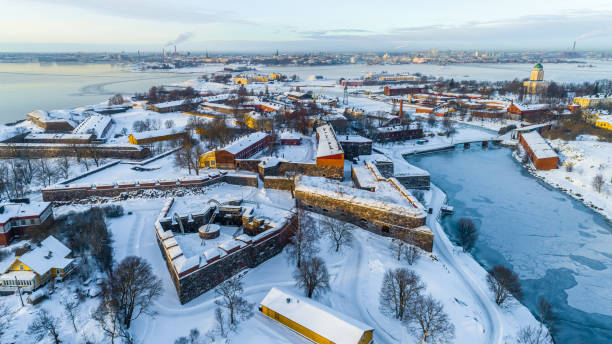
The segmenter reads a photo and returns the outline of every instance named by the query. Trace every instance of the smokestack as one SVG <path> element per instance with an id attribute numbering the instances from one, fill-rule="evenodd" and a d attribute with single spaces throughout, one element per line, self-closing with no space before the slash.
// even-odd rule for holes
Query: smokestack
<path id="1" fill-rule="evenodd" d="M 576 41 L 573 42 L 572 52 L 575 52 Z"/>
<path id="2" fill-rule="evenodd" d="M 177 52 L 177 49 L 175 44 L 174 46 L 174 54 L 178 53 Z"/>

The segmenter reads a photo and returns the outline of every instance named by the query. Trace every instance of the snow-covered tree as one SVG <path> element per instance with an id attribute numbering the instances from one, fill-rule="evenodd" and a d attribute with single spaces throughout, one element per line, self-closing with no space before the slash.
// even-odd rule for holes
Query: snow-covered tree
<path id="1" fill-rule="evenodd" d="M 412 305 L 411 310 L 411 318 L 409 322 L 409 328 L 416 336 L 420 337 L 421 343 L 450 343 L 454 340 L 455 328 L 448 316 L 444 311 L 442 303 L 436 300 L 431 295 L 419 296 Z"/>
<path id="2" fill-rule="evenodd" d="M 215 294 L 221 297 L 214 302 L 219 306 L 228 310 L 230 326 L 235 325 L 238 321 L 247 319 L 251 317 L 253 313 L 253 304 L 249 303 L 246 299 L 242 297 L 243 292 L 242 275 L 237 275 L 225 281 L 215 288 Z"/>

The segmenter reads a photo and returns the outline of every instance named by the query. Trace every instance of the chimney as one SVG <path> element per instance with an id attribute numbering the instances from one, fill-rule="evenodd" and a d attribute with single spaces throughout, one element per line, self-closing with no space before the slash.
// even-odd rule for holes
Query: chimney
<path id="1" fill-rule="evenodd" d="M 175 44 L 174 46 L 174 51 L 175 55 L 177 53 L 177 49 Z"/>

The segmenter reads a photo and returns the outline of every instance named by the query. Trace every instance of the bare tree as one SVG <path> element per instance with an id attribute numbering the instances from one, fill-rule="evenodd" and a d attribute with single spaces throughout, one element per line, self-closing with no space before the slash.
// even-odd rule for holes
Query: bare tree
<path id="1" fill-rule="evenodd" d="M 68 179 L 70 175 L 69 172 L 70 172 L 71 160 L 70 158 L 64 155 L 57 160 L 55 168 L 59 177 L 63 179 Z"/>
<path id="2" fill-rule="evenodd" d="M 15 314 L 15 311 L 5 304 L 0 304 L 0 338 L 6 329 L 8 329 L 12 324 L 13 319 Z"/>
<path id="3" fill-rule="evenodd" d="M 226 318 L 224 317 L 222 309 L 220 307 L 216 307 L 215 310 L 215 315 L 216 329 L 220 336 L 222 337 L 226 337 L 227 333 Z"/>
<path id="4" fill-rule="evenodd" d="M 111 300 L 111 304 L 116 310 L 125 328 L 129 329 L 132 321 L 136 319 L 143 313 L 153 315 L 150 309 L 152 302 L 161 294 L 162 286 L 161 280 L 153 274 L 150 264 L 145 260 L 139 257 L 133 256 L 129 256 L 125 258 L 116 266 L 111 275 L 105 282 L 103 288 L 103 293 Z"/>
<path id="5" fill-rule="evenodd" d="M 338 252 L 342 246 L 351 246 L 353 241 L 352 226 L 347 223 L 330 217 L 326 217 L 322 222 L 323 232 L 328 235 L 332 242 L 335 247 L 335 252 Z"/>
<path id="6" fill-rule="evenodd" d="M 552 338 L 548 332 L 545 327 L 540 324 L 539 326 L 529 326 L 521 328 L 517 336 L 516 344 L 552 344 L 554 343 Z"/>
<path id="7" fill-rule="evenodd" d="M 556 317 L 552 310 L 552 306 L 545 297 L 541 297 L 538 302 L 537 309 L 538 314 L 540 322 L 546 325 L 551 337 L 554 337 L 557 329 L 556 326 Z"/>
<path id="8" fill-rule="evenodd" d="M 118 311 L 116 304 L 109 295 L 103 295 L 101 302 L 91 316 L 97 323 L 104 333 L 110 340 L 111 344 L 114 344 L 116 338 L 119 337 L 122 330 L 122 326 Z"/>
<path id="9" fill-rule="evenodd" d="M 116 94 L 108 100 L 108 105 L 120 105 L 124 103 L 124 100 L 122 95 L 120 94 Z"/>
<path id="10" fill-rule="evenodd" d="M 399 262 L 401 258 L 404 252 L 405 252 L 409 245 L 404 241 L 400 239 L 392 239 L 390 243 L 389 247 L 393 253 L 394 257 L 395 255 L 397 259 Z"/>
<path id="11" fill-rule="evenodd" d="M 43 338 L 48 337 L 52 339 L 55 344 L 61 343 L 59 336 L 59 323 L 57 319 L 44 310 L 40 310 L 37 314 L 33 321 L 29 326 L 28 329 L 30 333 L 34 334 L 36 340 L 41 341 Z"/>
<path id="12" fill-rule="evenodd" d="M 318 237 L 317 229 L 312 218 L 310 216 L 302 207 L 297 207 L 296 210 L 298 222 L 297 227 L 292 236 L 286 249 L 288 254 L 288 258 L 290 262 L 295 262 L 298 268 L 300 268 L 303 261 L 315 256 L 319 250 L 317 245 Z"/>
<path id="13" fill-rule="evenodd" d="M 476 227 L 472 220 L 468 218 L 461 218 L 456 225 L 456 229 L 459 242 L 462 247 L 464 252 L 469 252 L 473 248 L 478 237 L 478 232 Z"/>
<path id="14" fill-rule="evenodd" d="M 201 340 L 201 336 L 199 330 L 196 328 L 192 328 L 190 331 L 188 336 L 183 336 L 176 339 L 174 344 L 199 344 L 203 343 Z"/>
<path id="15" fill-rule="evenodd" d="M 64 309 L 64 312 L 66 315 L 70 320 L 73 326 L 75 333 L 79 333 L 76 325 L 76 319 L 79 312 L 78 311 L 79 305 L 77 301 L 75 300 L 65 300 L 61 302 L 61 303 Z"/>
<path id="16" fill-rule="evenodd" d="M 427 122 L 430 128 L 434 128 L 436 126 L 437 122 L 435 114 L 432 113 L 428 116 L 427 121 Z"/>
<path id="17" fill-rule="evenodd" d="M 593 188 L 599 193 L 601 193 L 602 188 L 605 182 L 603 175 L 599 174 L 595 175 L 597 176 L 594 176 L 592 183 Z"/>
<path id="18" fill-rule="evenodd" d="M 421 256 L 420 249 L 413 245 L 409 245 L 404 251 L 403 255 L 404 259 L 409 265 L 413 265 L 420 257 Z"/>
<path id="19" fill-rule="evenodd" d="M 45 157 L 41 157 L 38 161 L 37 168 L 37 180 L 41 182 L 44 186 L 48 186 L 52 184 L 55 179 L 57 175 L 56 171 L 53 164 L 51 164 L 51 160 Z"/>
<path id="20" fill-rule="evenodd" d="M 490 270 L 487 276 L 487 281 L 490 289 L 494 294 L 496 304 L 497 304 L 503 307 L 510 296 L 513 295 L 519 299 L 522 295 L 522 291 L 520 281 L 517 274 L 513 272 L 507 267 L 500 265 L 496 265 Z"/>
<path id="21" fill-rule="evenodd" d="M 237 275 L 225 281 L 215 288 L 215 294 L 221 297 L 214 302 L 219 306 L 228 310 L 230 326 L 235 325 L 238 321 L 247 319 L 251 317 L 253 313 L 253 304 L 250 303 L 242 297 L 243 292 L 242 275 Z"/>
<path id="22" fill-rule="evenodd" d="M 398 268 L 391 270 L 387 270 L 383 279 L 379 298 L 381 311 L 393 315 L 396 319 L 403 320 L 410 318 L 410 307 L 417 299 L 425 287 L 419 276 L 414 271 L 403 268 Z"/>
<path id="23" fill-rule="evenodd" d="M 200 165 L 200 158 L 205 152 L 201 145 L 195 140 L 189 137 L 182 139 L 181 142 L 181 149 L 177 150 L 175 154 L 175 164 L 179 167 L 188 169 L 190 175 L 192 170 L 198 175 L 201 168 Z"/>
<path id="24" fill-rule="evenodd" d="M 434 299 L 431 295 L 426 296 L 419 296 L 412 306 L 411 311 L 412 318 L 409 325 L 410 330 L 417 336 L 421 338 L 421 343 L 450 343 L 454 339 L 455 329 L 448 316 L 444 311 L 442 303 Z"/>
<path id="25" fill-rule="evenodd" d="M 299 268 L 294 271 L 293 276 L 296 282 L 296 286 L 305 290 L 306 296 L 310 298 L 314 295 L 324 292 L 330 289 L 329 280 L 329 274 L 324 261 L 318 257 L 314 257 L 304 261 Z"/>

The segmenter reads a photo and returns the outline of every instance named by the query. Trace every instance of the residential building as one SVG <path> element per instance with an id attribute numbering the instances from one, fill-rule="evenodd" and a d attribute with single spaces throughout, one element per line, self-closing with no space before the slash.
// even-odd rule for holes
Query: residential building
<path id="1" fill-rule="evenodd" d="M 611 130 L 612 130 L 612 115 L 602 115 L 596 120 L 595 125 L 596 126 L 604 129 Z"/>
<path id="2" fill-rule="evenodd" d="M 8 266 L 3 266 L 1 271 L 0 280 L 0 290 L 9 291 L 19 288 L 25 291 L 32 291 L 39 288 L 52 279 L 62 279 L 72 272 L 75 266 L 75 258 L 70 258 L 71 250 L 54 237 L 50 235 L 32 250 L 24 254 L 13 259 Z"/>
<path id="3" fill-rule="evenodd" d="M 580 105 L 583 108 L 593 107 L 612 103 L 612 95 L 606 94 L 596 94 L 598 95 L 593 95 L 578 97 L 573 98 L 573 103 Z"/>
<path id="4" fill-rule="evenodd" d="M 30 202 L 26 203 L 0 203 L 0 244 L 5 246 L 10 244 L 12 240 L 23 236 L 27 229 L 45 228 L 53 223 L 53 210 L 50 202 Z"/>
<path id="5" fill-rule="evenodd" d="M 222 148 L 207 152 L 200 157 L 200 166 L 204 167 L 226 169 L 234 169 L 236 166 L 236 159 L 246 159 L 250 157 L 269 146 L 272 141 L 273 143 L 273 137 L 265 132 L 256 132 L 242 137 L 230 144 Z"/>

